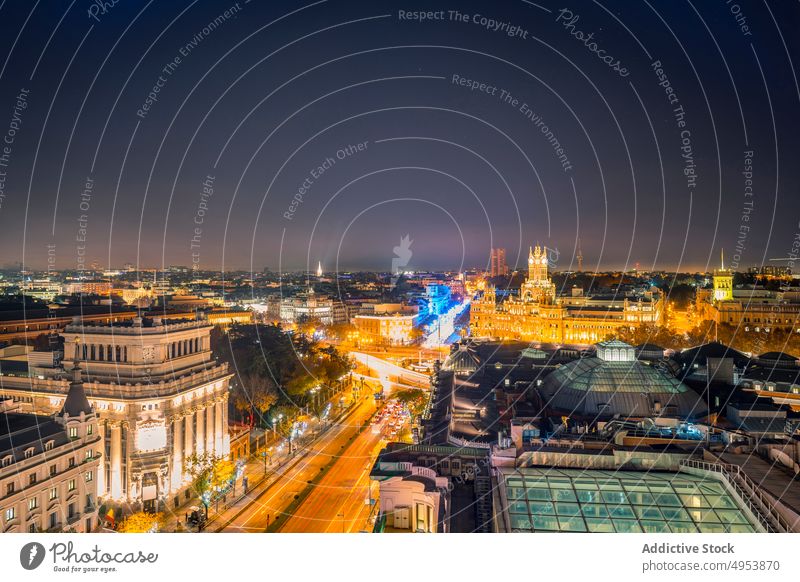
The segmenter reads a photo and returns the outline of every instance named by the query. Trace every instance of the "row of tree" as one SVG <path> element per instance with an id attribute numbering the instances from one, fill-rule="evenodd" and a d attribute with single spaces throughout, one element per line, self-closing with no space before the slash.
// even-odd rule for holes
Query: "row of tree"
<path id="1" fill-rule="evenodd" d="M 286 418 L 295 415 L 298 407 L 319 405 L 320 400 L 312 390 L 319 386 L 326 387 L 334 386 L 340 378 L 352 370 L 352 361 L 334 347 L 323 345 L 305 333 L 287 333 L 279 325 L 234 325 L 226 332 L 216 329 L 212 332 L 212 350 L 217 358 L 228 363 L 235 374 L 232 392 L 232 402 L 237 410 L 247 413 L 253 423 L 258 417 L 265 421 L 268 411 L 271 418 L 283 413 Z"/>

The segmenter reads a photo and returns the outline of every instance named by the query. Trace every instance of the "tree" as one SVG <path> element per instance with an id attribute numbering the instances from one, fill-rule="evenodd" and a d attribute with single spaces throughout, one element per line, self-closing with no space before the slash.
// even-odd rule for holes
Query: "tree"
<path id="1" fill-rule="evenodd" d="M 118 531 L 122 533 L 152 533 L 160 531 L 163 528 L 165 521 L 163 513 L 151 513 L 140 511 L 128 516 L 119 526 Z"/>
<path id="2" fill-rule="evenodd" d="M 184 470 L 191 478 L 193 488 L 204 507 L 206 519 L 208 516 L 208 509 L 212 501 L 221 495 L 231 483 L 235 477 L 236 467 L 234 462 L 223 456 L 218 456 L 211 453 L 204 453 L 199 455 L 195 454 L 187 458 L 184 463 Z"/>
<path id="3" fill-rule="evenodd" d="M 403 404 L 405 404 L 409 411 L 414 416 L 418 416 L 422 414 L 425 408 L 427 396 L 426 392 L 420 389 L 406 389 L 393 392 L 393 397 Z"/>
<path id="4" fill-rule="evenodd" d="M 256 411 L 262 417 L 279 399 L 279 391 L 273 380 L 267 376 L 254 372 L 248 372 L 235 382 L 232 392 L 232 402 L 237 410 L 250 412 L 251 424 L 255 421 Z"/>

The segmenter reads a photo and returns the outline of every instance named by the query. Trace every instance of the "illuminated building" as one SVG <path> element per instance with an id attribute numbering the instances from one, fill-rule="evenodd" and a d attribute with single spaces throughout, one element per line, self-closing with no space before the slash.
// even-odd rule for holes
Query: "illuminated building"
<path id="1" fill-rule="evenodd" d="M 721 264 L 720 269 L 715 270 L 713 278 L 714 296 L 714 301 L 718 302 L 725 301 L 729 301 L 733 299 L 733 275 L 731 271 L 724 268 L 724 251 L 721 257 Z"/>
<path id="2" fill-rule="evenodd" d="M 373 468 L 370 475 L 371 479 L 379 483 L 380 512 L 376 524 L 375 531 L 383 533 L 446 533 L 449 519 L 449 507 L 450 501 L 448 489 L 449 479 L 438 475 L 434 469 L 416 465 L 411 462 L 399 462 L 390 460 L 387 454 L 382 454 Z"/>
<path id="3" fill-rule="evenodd" d="M 733 272 L 729 269 L 725 269 L 723 261 L 720 268 L 713 272 L 713 289 L 698 289 L 696 297 L 696 309 L 701 320 L 709 320 L 732 326 L 744 332 L 769 332 L 780 329 L 786 331 L 800 332 L 800 287 L 785 287 L 778 291 L 774 291 L 761 288 L 751 288 L 733 289 Z"/>
<path id="4" fill-rule="evenodd" d="M 490 255 L 490 277 L 494 277 L 506 275 L 508 272 L 506 261 L 506 248 L 492 248 Z"/>
<path id="5" fill-rule="evenodd" d="M 97 502 L 103 444 L 96 415 L 86 398 L 79 370 L 75 370 L 66 398 L 60 410 L 52 417 L 21 412 L 20 404 L 11 398 L 0 400 L 0 415 L 4 419 L 0 428 L 0 532 L 58 532 L 62 531 L 91 532 L 97 525 Z"/>
<path id="6" fill-rule="evenodd" d="M 115 501 L 133 503 L 149 510 L 163 508 L 168 502 L 176 506 L 189 481 L 183 471 L 184 460 L 193 454 L 212 453 L 219 456 L 228 456 L 230 448 L 227 411 L 230 375 L 226 364 L 218 364 L 211 356 L 210 333 L 212 327 L 205 319 L 163 321 L 156 317 L 146 320 L 140 318 L 108 325 L 86 323 L 78 317 L 64 329 L 65 361 L 77 362 L 85 377 L 84 386 L 88 398 L 99 417 L 99 431 L 103 441 L 103 466 L 97 477 L 97 494 Z M 32 412 L 49 414 L 62 406 L 68 386 L 62 368 L 54 368 L 45 375 L 22 377 L 4 377 L 0 394 L 15 399 Z"/>
<path id="7" fill-rule="evenodd" d="M 82 281 L 69 283 L 64 286 L 65 293 L 70 294 L 79 294 L 94 295 L 109 296 L 112 290 L 112 286 L 109 281 L 101 280 L 86 280 Z"/>
<path id="8" fill-rule="evenodd" d="M 482 296 L 472 302 L 470 314 L 470 330 L 472 336 L 479 337 L 562 343 L 594 343 L 604 339 L 620 328 L 637 326 L 641 324 L 660 324 L 664 315 L 664 299 L 659 290 L 654 289 L 631 296 L 586 296 L 579 290 L 574 290 L 571 296 L 557 296 L 555 286 L 549 276 L 547 250 L 537 246 L 529 252 L 527 279 L 520 288 L 518 297 L 511 297 L 498 304 L 495 289 L 490 285 L 486 286 Z"/>
<path id="9" fill-rule="evenodd" d="M 447 285 L 432 283 L 427 285 L 426 290 L 426 297 L 428 301 L 428 311 L 430 315 L 440 315 L 446 311 L 451 299 L 451 290 Z"/>
<path id="10" fill-rule="evenodd" d="M 418 313 L 403 313 L 397 312 L 392 314 L 378 315 L 357 315 L 353 320 L 357 330 L 360 342 L 370 344 L 406 345 L 411 343 L 413 336 L 413 329 L 418 319 Z"/>
<path id="11" fill-rule="evenodd" d="M 305 320 L 318 321 L 324 325 L 343 323 L 347 321 L 347 311 L 343 303 L 330 297 L 316 294 L 313 288 L 309 287 L 308 291 L 281 299 L 279 305 L 279 316 L 282 321 L 289 323 L 294 323 Z"/>

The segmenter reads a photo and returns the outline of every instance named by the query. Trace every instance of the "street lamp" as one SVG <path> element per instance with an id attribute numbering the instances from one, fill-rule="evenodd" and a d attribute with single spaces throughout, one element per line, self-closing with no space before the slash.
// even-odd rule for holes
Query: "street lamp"
<path id="1" fill-rule="evenodd" d="M 277 436 L 276 431 L 276 427 L 278 422 L 283 419 L 283 414 L 279 414 L 277 417 L 273 417 L 272 421 L 273 431 L 273 440 L 276 440 Z"/>

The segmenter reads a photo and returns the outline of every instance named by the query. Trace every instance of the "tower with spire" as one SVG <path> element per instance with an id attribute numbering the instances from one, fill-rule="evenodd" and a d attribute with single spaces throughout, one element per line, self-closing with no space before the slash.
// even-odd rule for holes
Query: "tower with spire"
<path id="1" fill-rule="evenodd" d="M 729 301 L 733 300 L 733 274 L 731 270 L 725 269 L 724 260 L 724 249 L 721 249 L 721 259 L 720 268 L 715 270 L 713 276 L 713 297 L 715 302 L 725 301 Z"/>

